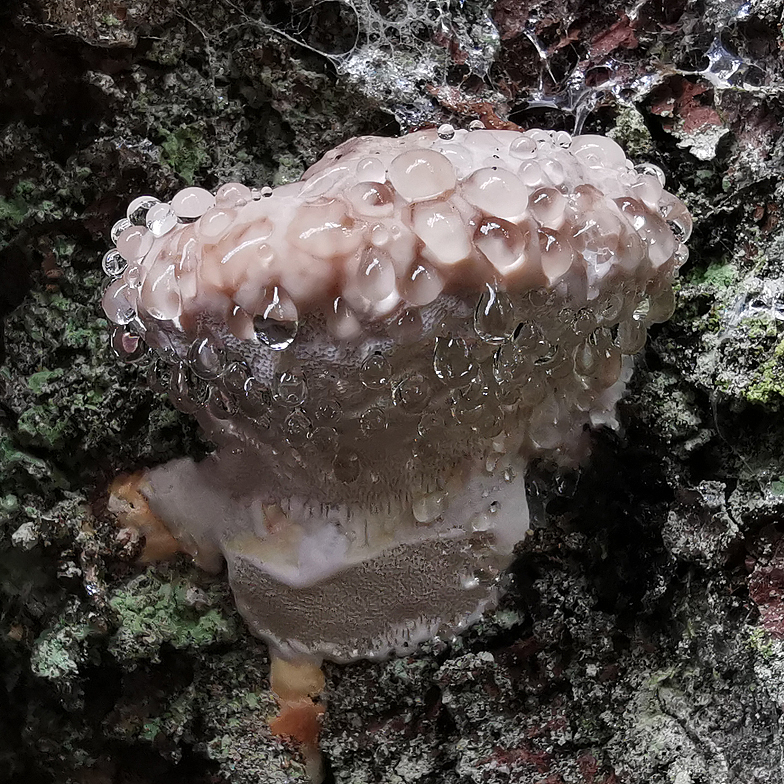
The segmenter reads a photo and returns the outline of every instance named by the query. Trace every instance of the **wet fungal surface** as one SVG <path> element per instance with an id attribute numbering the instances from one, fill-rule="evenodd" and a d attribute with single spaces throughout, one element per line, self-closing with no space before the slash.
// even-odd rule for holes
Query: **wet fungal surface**
<path id="1" fill-rule="evenodd" d="M 425 639 L 458 633 L 496 602 L 503 571 L 528 528 L 525 475 L 529 461 L 540 456 L 561 466 L 574 466 L 588 453 L 587 428 L 615 424 L 615 408 L 631 372 L 630 358 L 645 344 L 648 324 L 668 320 L 674 307 L 672 280 L 686 259 L 691 220 L 684 204 L 664 189 L 662 172 L 651 165 L 634 166 L 616 143 L 606 137 L 541 131 L 457 130 L 448 125 L 395 139 L 359 136 L 331 151 L 296 183 L 262 190 L 231 182 L 213 192 L 197 187 L 184 188 L 167 203 L 145 195 L 134 200 L 112 230 L 113 247 L 102 261 L 110 281 L 101 302 L 114 327 L 111 344 L 119 358 L 134 362 L 154 352 L 148 381 L 195 418 L 218 449 L 203 461 L 179 460 L 145 472 L 137 484 L 151 511 L 201 565 L 217 570 L 225 559 L 238 608 L 253 630 L 283 655 L 347 660 L 401 653 Z"/>

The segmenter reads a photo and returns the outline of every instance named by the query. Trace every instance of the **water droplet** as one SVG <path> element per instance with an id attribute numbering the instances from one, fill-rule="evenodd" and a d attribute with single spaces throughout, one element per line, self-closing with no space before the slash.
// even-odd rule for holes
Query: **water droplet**
<path id="1" fill-rule="evenodd" d="M 386 414 L 380 407 L 371 407 L 364 412 L 360 418 L 360 428 L 365 435 L 372 435 L 386 429 L 387 425 L 387 419 Z"/>
<path id="2" fill-rule="evenodd" d="M 273 188 L 269 186 L 263 186 L 260 190 L 260 195 L 264 198 L 270 198 L 273 194 Z"/>
<path id="3" fill-rule="evenodd" d="M 246 415 L 257 423 L 269 428 L 269 409 L 272 403 L 272 396 L 269 390 L 260 382 L 255 378 L 251 376 L 244 382 L 242 394 L 237 396 L 238 403 L 241 409 Z"/>
<path id="4" fill-rule="evenodd" d="M 205 380 L 213 380 L 221 376 L 226 366 L 226 351 L 209 337 L 202 337 L 192 343 L 188 351 L 187 360 L 196 375 Z"/>
<path id="5" fill-rule="evenodd" d="M 651 302 L 649 297 L 645 296 L 637 303 L 632 314 L 633 320 L 646 322 L 650 309 Z"/>
<path id="6" fill-rule="evenodd" d="M 102 300 L 102 307 L 108 319 L 117 325 L 126 325 L 136 317 L 135 295 L 124 279 L 118 278 L 109 285 L 105 291 Z"/>
<path id="7" fill-rule="evenodd" d="M 429 402 L 432 390 L 430 384 L 421 373 L 413 373 L 400 381 L 393 390 L 393 402 L 407 413 L 415 414 L 423 411 Z"/>
<path id="8" fill-rule="evenodd" d="M 128 261 L 138 261 L 144 258 L 151 248 L 154 240 L 153 236 L 146 227 L 131 225 L 118 236 L 116 241 L 117 251 Z"/>
<path id="9" fill-rule="evenodd" d="M 126 329 L 120 326 L 116 326 L 112 331 L 111 338 L 111 347 L 116 357 L 125 362 L 130 363 L 140 360 L 146 353 L 147 347 L 138 335 L 133 334 Z"/>
<path id="10" fill-rule="evenodd" d="M 307 442 L 312 430 L 312 426 L 310 420 L 304 412 L 300 410 L 295 410 L 285 419 L 283 431 L 286 442 L 293 448 L 300 448 Z"/>
<path id="11" fill-rule="evenodd" d="M 389 383 L 392 371 L 389 361 L 380 353 L 376 352 L 367 358 L 363 363 L 360 369 L 360 379 L 364 386 L 370 389 L 381 389 Z"/>
<path id="12" fill-rule="evenodd" d="M 346 483 L 352 483 L 358 479 L 360 472 L 360 462 L 359 457 L 355 452 L 348 450 L 341 450 L 336 456 L 332 465 L 334 474 L 337 480 Z"/>
<path id="13" fill-rule="evenodd" d="M 182 189 L 172 198 L 171 205 L 177 217 L 184 221 L 194 221 L 200 217 L 209 209 L 215 205 L 215 198 L 210 192 L 203 188 L 193 186 Z"/>
<path id="14" fill-rule="evenodd" d="M 207 408 L 210 414 L 217 419 L 222 420 L 230 419 L 237 412 L 237 406 L 235 401 L 231 395 L 224 391 L 215 387 L 211 387 L 207 399 Z"/>
<path id="15" fill-rule="evenodd" d="M 318 427 L 311 433 L 310 440 L 314 448 L 323 455 L 330 455 L 334 453 L 337 448 L 339 441 L 339 435 L 336 429 L 331 427 Z"/>
<path id="16" fill-rule="evenodd" d="M 293 406 L 299 405 L 303 403 L 307 395 L 307 387 L 304 375 L 302 371 L 298 369 L 290 369 L 280 373 L 276 379 L 274 391 L 275 398 L 286 405 Z"/>
<path id="17" fill-rule="evenodd" d="M 448 494 L 443 491 L 437 491 L 415 499 L 412 505 L 412 512 L 415 519 L 418 523 L 425 524 L 430 523 L 442 515 L 447 506 Z"/>
<path id="18" fill-rule="evenodd" d="M 290 346 L 296 337 L 299 327 L 297 309 L 290 297 L 280 288 L 276 286 L 272 289 L 271 300 L 260 315 L 254 316 L 253 321 L 253 327 L 256 338 L 262 343 L 272 349 L 278 351 L 284 350 Z"/>
<path id="19" fill-rule="evenodd" d="M 243 206 L 252 200 L 252 196 L 251 189 L 242 183 L 230 182 L 221 186 L 216 193 L 215 200 L 217 207 L 224 208 L 233 208 Z"/>
<path id="20" fill-rule="evenodd" d="M 474 312 L 474 330 L 479 338 L 492 345 L 499 345 L 515 331 L 514 307 L 510 298 L 506 292 L 498 290 L 486 282 L 484 291 L 480 297 Z"/>
<path id="21" fill-rule="evenodd" d="M 130 220 L 126 218 L 122 218 L 113 225 L 110 231 L 110 238 L 112 242 L 116 244 L 117 240 L 122 233 L 133 226 Z"/>
<path id="22" fill-rule="evenodd" d="M 102 257 L 102 268 L 105 274 L 110 277 L 119 277 L 127 267 L 127 262 L 116 249 L 111 249 Z"/>
<path id="23" fill-rule="evenodd" d="M 635 165 L 634 169 L 638 174 L 655 177 L 663 187 L 665 185 L 666 179 L 665 175 L 661 168 L 653 163 L 644 162 L 639 164 Z"/>
<path id="24" fill-rule="evenodd" d="M 148 195 L 144 195 L 136 198 L 129 203 L 127 210 L 127 217 L 133 225 L 142 226 L 146 226 L 146 216 L 149 209 L 160 202 L 156 197 Z"/>
<path id="25" fill-rule="evenodd" d="M 321 398 L 316 407 L 314 414 L 314 418 L 317 423 L 330 426 L 335 424 L 340 420 L 342 413 L 340 404 L 335 400 Z"/>
<path id="26" fill-rule="evenodd" d="M 623 321 L 618 325 L 617 344 L 623 354 L 633 355 L 639 352 L 643 347 L 647 338 L 647 331 L 645 323 L 634 319 L 628 320 Z"/>
<path id="27" fill-rule="evenodd" d="M 371 301 L 382 301 L 395 290 L 395 271 L 393 259 L 383 250 L 373 247 L 368 247 L 363 253 L 357 275 L 357 287 L 361 295 Z"/>
<path id="28" fill-rule="evenodd" d="M 648 321 L 655 323 L 661 323 L 667 321 L 673 315 L 676 305 L 675 295 L 673 290 L 669 285 L 652 298 L 648 315 Z"/>
<path id="29" fill-rule="evenodd" d="M 392 338 L 398 341 L 406 343 L 411 343 L 416 341 L 420 338 L 423 326 L 421 314 L 418 309 L 406 308 L 401 314 L 393 318 L 392 322 L 388 324 L 387 331 Z"/>
<path id="30" fill-rule="evenodd" d="M 485 125 L 483 121 L 479 119 L 475 119 L 469 123 L 468 130 L 470 131 L 485 130 Z"/>
<path id="31" fill-rule="evenodd" d="M 521 134 L 510 144 L 510 154 L 515 157 L 520 158 L 531 158 L 537 153 L 537 146 L 535 141 L 529 135 Z"/>
<path id="32" fill-rule="evenodd" d="M 160 237 L 166 234 L 174 228 L 178 223 L 176 214 L 169 203 L 159 202 L 151 207 L 146 214 L 145 224 L 151 233 L 156 237 Z"/>
<path id="33" fill-rule="evenodd" d="M 468 383 L 474 366 L 463 338 L 437 337 L 435 343 L 433 365 L 436 376 L 448 385 L 457 381 L 457 385 Z"/>
<path id="34" fill-rule="evenodd" d="M 439 126 L 437 133 L 439 138 L 443 140 L 450 140 L 454 138 L 455 134 L 455 128 L 450 124 L 446 123 Z"/>
<path id="35" fill-rule="evenodd" d="M 250 372 L 248 367 L 244 363 L 238 362 L 233 362 L 226 367 L 222 377 L 222 382 L 225 389 L 230 393 L 238 397 L 242 396 L 245 392 L 245 386 L 250 377 Z"/>

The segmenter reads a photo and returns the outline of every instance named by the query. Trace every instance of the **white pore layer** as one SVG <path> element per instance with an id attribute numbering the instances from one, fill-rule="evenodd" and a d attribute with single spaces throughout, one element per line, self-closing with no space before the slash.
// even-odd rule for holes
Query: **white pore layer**
<path id="1" fill-rule="evenodd" d="M 524 485 L 525 466 L 536 455 L 572 465 L 586 453 L 585 426 L 615 423 L 614 410 L 630 371 L 627 358 L 644 346 L 647 324 L 667 319 L 675 306 L 670 282 L 684 260 L 691 221 L 683 203 L 663 189 L 663 174 L 653 165 L 636 169 L 609 138 L 537 131 L 460 131 L 447 127 L 393 139 L 366 137 L 350 140 L 328 154 L 296 183 L 258 192 L 233 182 L 213 193 L 187 187 L 166 204 L 141 196 L 113 231 L 117 247 L 104 258 L 104 268 L 116 277 L 103 296 L 106 313 L 117 325 L 115 351 L 133 360 L 147 342 L 161 356 L 153 377 L 182 409 L 194 413 L 220 450 L 204 462 L 179 461 L 149 472 L 146 492 L 152 507 L 204 563 L 224 556 L 238 603 L 255 632 L 287 651 L 344 659 L 385 654 L 435 634 L 457 631 L 495 600 L 498 577 L 528 526 Z"/>

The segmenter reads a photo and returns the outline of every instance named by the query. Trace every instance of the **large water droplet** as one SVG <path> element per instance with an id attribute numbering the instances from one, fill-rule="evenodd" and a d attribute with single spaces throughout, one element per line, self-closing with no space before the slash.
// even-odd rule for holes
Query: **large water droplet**
<path id="1" fill-rule="evenodd" d="M 178 223 L 176 214 L 170 204 L 159 202 L 148 209 L 145 219 L 145 224 L 151 233 L 156 237 L 160 237 L 166 234 L 174 228 Z"/>
<path id="2" fill-rule="evenodd" d="M 159 201 L 156 197 L 148 195 L 144 195 L 136 198 L 129 203 L 127 210 L 127 217 L 133 225 L 140 226 L 145 226 L 147 214 L 150 208 L 159 203 Z"/>
<path id="3" fill-rule="evenodd" d="M 457 382 L 458 385 L 466 383 L 470 380 L 470 375 L 474 367 L 465 343 L 462 338 L 443 337 L 437 337 L 435 343 L 433 365 L 436 376 L 445 383 L 450 384 Z"/>
<path id="4" fill-rule="evenodd" d="M 485 289 L 480 297 L 474 312 L 474 329 L 479 338 L 493 345 L 499 345 L 515 331 L 514 307 L 510 298 L 506 292 L 498 290 L 489 284 L 485 284 Z"/>
<path id="5" fill-rule="evenodd" d="M 367 358 L 363 363 L 360 369 L 360 379 L 364 386 L 370 389 L 381 389 L 389 383 L 392 370 L 389 362 L 381 353 L 377 352 Z"/>
<path id="6" fill-rule="evenodd" d="M 364 434 L 370 436 L 385 430 L 387 426 L 387 417 L 385 412 L 380 407 L 372 407 L 363 412 L 360 418 L 360 428 Z"/>
<path id="7" fill-rule="evenodd" d="M 253 326 L 256 337 L 263 344 L 276 351 L 284 350 L 289 347 L 296 337 L 299 326 L 297 309 L 293 301 L 281 287 L 274 286 L 270 295 L 270 299 L 263 312 L 253 318 Z"/>
<path id="8" fill-rule="evenodd" d="M 136 317 L 135 296 L 125 280 L 118 278 L 109 285 L 105 291 L 102 300 L 102 306 L 107 318 L 114 323 L 120 325 L 128 324 Z"/>
<path id="9" fill-rule="evenodd" d="M 126 218 L 122 218 L 113 225 L 110 231 L 110 238 L 113 243 L 116 243 L 120 235 L 126 230 L 132 227 L 133 225 L 130 220 Z"/>
<path id="10" fill-rule="evenodd" d="M 450 140 L 454 138 L 455 134 L 455 129 L 451 124 L 445 123 L 438 127 L 437 133 L 439 138 L 443 140 Z"/>
<path id="11" fill-rule="evenodd" d="M 253 327 L 256 338 L 265 345 L 274 350 L 285 350 L 294 340 L 297 334 L 298 328 L 298 321 L 286 321 L 284 322 L 260 316 L 253 317 Z"/>
<path id="12" fill-rule="evenodd" d="M 304 402 L 307 395 L 307 387 L 304 375 L 302 371 L 298 369 L 290 369 L 280 373 L 276 379 L 274 390 L 274 395 L 276 399 L 285 404 L 291 406 L 299 405 Z"/>
<path id="13" fill-rule="evenodd" d="M 128 330 L 120 326 L 116 326 L 112 331 L 111 338 L 111 344 L 113 352 L 117 358 L 125 362 L 131 363 L 139 360 L 145 356 L 147 347 L 139 336 L 127 331 Z"/>
<path id="14" fill-rule="evenodd" d="M 127 266 L 127 262 L 116 249 L 111 249 L 102 257 L 102 269 L 107 276 L 114 278 L 120 276 Z"/>
<path id="15" fill-rule="evenodd" d="M 412 505 L 412 512 L 415 519 L 418 523 L 425 524 L 431 523 L 444 513 L 447 507 L 448 495 L 445 491 L 437 491 L 415 499 Z"/>
<path id="16" fill-rule="evenodd" d="M 297 409 L 288 416 L 285 421 L 283 431 L 286 442 L 293 448 L 300 448 L 306 444 L 311 433 L 312 427 L 310 420 L 303 411 Z"/>
<path id="17" fill-rule="evenodd" d="M 432 392 L 430 384 L 426 378 L 420 373 L 412 373 L 397 384 L 393 391 L 393 402 L 405 412 L 413 414 L 419 413 L 424 410 L 428 403 Z"/>
<path id="18" fill-rule="evenodd" d="M 310 441 L 316 451 L 323 455 L 330 455 L 334 453 L 337 448 L 339 441 L 339 435 L 336 429 L 331 427 L 317 427 L 311 434 Z"/>
<path id="19" fill-rule="evenodd" d="M 219 377 L 224 372 L 226 365 L 226 354 L 224 349 L 215 343 L 213 338 L 203 337 L 193 342 L 188 350 L 187 359 L 196 375 L 204 380 L 213 380 Z"/>
<path id="20" fill-rule="evenodd" d="M 207 408 L 210 414 L 217 419 L 222 420 L 230 419 L 237 412 L 237 406 L 235 401 L 230 394 L 216 387 L 211 387 L 207 400 Z"/>

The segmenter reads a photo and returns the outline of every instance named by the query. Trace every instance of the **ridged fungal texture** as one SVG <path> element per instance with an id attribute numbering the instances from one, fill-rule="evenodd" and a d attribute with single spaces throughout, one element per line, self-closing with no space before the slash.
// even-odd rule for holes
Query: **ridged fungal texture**
<path id="1" fill-rule="evenodd" d="M 524 486 L 525 465 L 536 455 L 572 465 L 585 454 L 585 425 L 614 424 L 614 409 L 628 376 L 628 357 L 642 349 L 649 323 L 667 320 L 674 308 L 672 279 L 686 258 L 691 219 L 683 203 L 664 189 L 662 172 L 653 165 L 633 166 L 619 146 L 605 137 L 542 131 L 457 130 L 444 126 L 398 138 L 357 137 L 331 151 L 296 183 L 257 190 L 232 182 L 213 192 L 189 186 L 166 204 L 146 195 L 135 200 L 111 232 L 116 247 L 104 256 L 103 267 L 112 279 L 103 297 L 117 355 L 133 360 L 151 347 L 157 355 L 149 376 L 181 410 L 194 414 L 219 450 L 200 465 L 182 461 L 148 472 L 144 491 L 152 508 L 202 563 L 225 557 L 238 604 L 254 630 L 287 652 L 340 659 L 386 654 L 433 635 L 458 631 L 495 600 L 498 577 L 528 526 Z"/>

